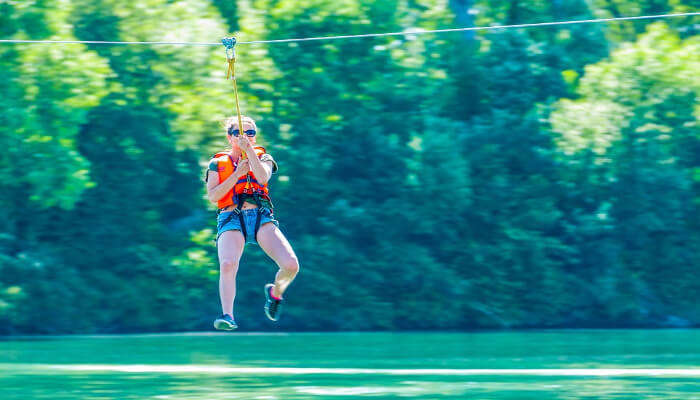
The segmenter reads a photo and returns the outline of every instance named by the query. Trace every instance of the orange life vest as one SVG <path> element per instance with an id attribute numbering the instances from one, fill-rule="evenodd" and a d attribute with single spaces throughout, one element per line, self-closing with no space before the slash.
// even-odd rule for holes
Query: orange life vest
<path id="1" fill-rule="evenodd" d="M 240 177 L 232 189 L 218 201 L 217 206 L 220 209 L 233 205 L 237 207 L 239 196 L 243 194 L 256 195 L 270 201 L 268 185 L 260 185 L 251 170 L 244 176 Z M 217 169 L 220 183 L 227 179 L 235 170 L 237 166 L 237 160 L 233 160 L 229 152 L 220 152 L 213 155 L 217 162 Z M 266 152 L 265 148 L 261 146 L 254 146 L 255 151 L 258 158 L 262 157 Z"/>

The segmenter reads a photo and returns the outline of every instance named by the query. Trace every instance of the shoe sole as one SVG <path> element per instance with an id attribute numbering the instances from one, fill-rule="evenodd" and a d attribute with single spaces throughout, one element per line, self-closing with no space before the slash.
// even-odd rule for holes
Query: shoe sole
<path id="1" fill-rule="evenodd" d="M 269 320 L 277 322 L 279 318 L 279 316 L 276 318 L 272 318 L 269 313 L 269 308 L 268 304 L 272 301 L 269 294 L 270 288 L 274 287 L 274 284 L 266 284 L 264 288 L 266 299 L 266 303 L 264 309 L 266 315 Z"/>
<path id="2" fill-rule="evenodd" d="M 238 326 L 223 320 L 218 320 L 214 322 L 214 328 L 218 330 L 231 331 L 237 329 Z"/>

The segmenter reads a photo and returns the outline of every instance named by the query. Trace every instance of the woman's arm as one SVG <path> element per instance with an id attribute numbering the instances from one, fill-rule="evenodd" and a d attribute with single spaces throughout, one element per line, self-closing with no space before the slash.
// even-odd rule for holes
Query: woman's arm
<path id="1" fill-rule="evenodd" d="M 251 157 L 249 155 L 257 155 L 250 141 L 245 136 L 241 135 L 239 138 L 239 146 L 247 153 L 249 162 L 250 169 L 255 177 L 259 184 L 264 186 L 269 180 L 272 174 L 272 162 L 268 161 L 262 162 L 257 156 Z"/>
<path id="2" fill-rule="evenodd" d="M 264 186 L 269 180 L 272 174 L 272 162 L 268 161 L 263 162 L 255 156 L 250 163 L 251 169 L 256 179 L 260 185 Z"/>
<path id="3" fill-rule="evenodd" d="M 238 165 L 237 169 L 226 179 L 223 182 L 219 183 L 218 171 L 207 170 L 207 192 L 208 198 L 212 203 L 216 203 L 228 193 L 232 189 L 239 178 L 247 173 L 249 169 L 247 160 L 242 160 Z"/>

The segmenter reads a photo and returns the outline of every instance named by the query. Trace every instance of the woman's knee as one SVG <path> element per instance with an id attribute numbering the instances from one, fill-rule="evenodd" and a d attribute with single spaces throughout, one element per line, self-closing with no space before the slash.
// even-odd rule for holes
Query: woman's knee
<path id="1" fill-rule="evenodd" d="M 227 274 L 236 273 L 238 268 L 238 262 L 232 259 L 223 259 L 220 263 L 220 269 L 221 273 Z"/>
<path id="2" fill-rule="evenodd" d="M 296 256 L 291 256 L 283 261 L 279 266 L 282 269 L 286 272 L 295 275 L 299 272 L 299 262 Z"/>

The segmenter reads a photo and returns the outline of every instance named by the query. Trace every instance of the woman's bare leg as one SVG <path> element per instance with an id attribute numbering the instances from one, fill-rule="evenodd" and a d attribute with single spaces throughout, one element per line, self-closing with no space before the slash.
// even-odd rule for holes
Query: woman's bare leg
<path id="1" fill-rule="evenodd" d="M 260 227 L 257 236 L 258 243 L 268 256 L 270 256 L 277 264 L 279 268 L 275 278 L 274 287 L 272 291 L 274 296 L 281 298 L 284 292 L 295 277 L 299 270 L 299 262 L 291 246 L 280 230 L 273 223 L 269 222 Z"/>
<path id="2" fill-rule="evenodd" d="M 245 241 L 241 232 L 237 230 L 225 231 L 219 238 L 217 246 L 220 268 L 220 276 L 219 287 L 221 303 L 223 314 L 228 314 L 233 316 L 233 307 L 236 291 L 236 276 L 240 259 L 244 249 Z"/>

